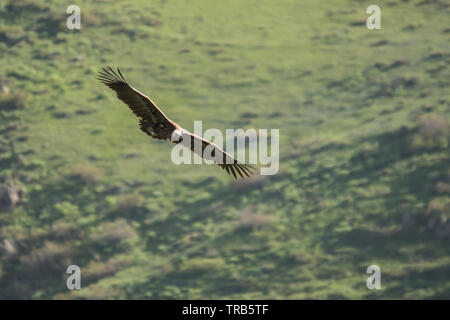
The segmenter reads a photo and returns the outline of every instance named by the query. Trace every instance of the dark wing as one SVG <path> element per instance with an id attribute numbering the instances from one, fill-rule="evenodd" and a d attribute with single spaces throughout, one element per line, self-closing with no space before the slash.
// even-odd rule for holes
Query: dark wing
<path id="1" fill-rule="evenodd" d="M 241 163 L 215 144 L 196 135 L 191 133 L 186 133 L 182 143 L 188 143 L 191 151 L 197 154 L 203 158 L 210 160 L 214 160 L 221 168 L 226 170 L 228 174 L 232 173 L 236 180 L 238 178 L 237 173 L 242 179 L 246 176 L 249 177 L 254 174 L 251 170 L 256 168 L 249 165 Z M 201 155 L 200 152 L 200 148 L 195 148 L 195 144 L 201 145 Z M 191 141 L 190 143 L 186 141 L 185 140 Z M 208 150 L 204 151 L 209 146 Z M 219 159 L 219 162 L 214 159 Z M 213 157 L 211 159 L 210 155 Z"/>
<path id="2" fill-rule="evenodd" d="M 154 104 L 152 100 L 129 85 L 118 68 L 116 73 L 109 65 L 107 68 L 103 68 L 97 75 L 97 79 L 116 92 L 117 97 L 124 102 L 139 119 L 139 125 L 141 130 L 153 137 L 159 139 L 170 139 L 172 133 L 178 126 L 176 123 L 167 118 L 161 110 Z"/>

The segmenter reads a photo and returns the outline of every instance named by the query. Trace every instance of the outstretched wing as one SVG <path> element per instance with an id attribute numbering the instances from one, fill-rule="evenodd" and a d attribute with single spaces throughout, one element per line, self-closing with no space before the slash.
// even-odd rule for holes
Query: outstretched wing
<path id="1" fill-rule="evenodd" d="M 241 163 L 229 154 L 215 144 L 196 135 L 189 132 L 186 132 L 182 143 L 189 147 L 191 150 L 193 152 L 205 159 L 212 160 L 222 168 L 226 170 L 229 175 L 232 174 L 236 180 L 238 178 L 237 173 L 242 179 L 246 176 L 249 177 L 254 174 L 251 170 L 255 168 L 247 164 Z"/>
<path id="2" fill-rule="evenodd" d="M 163 112 L 156 106 L 152 100 L 129 85 L 118 68 L 116 73 L 109 65 L 107 68 L 103 68 L 97 75 L 97 79 L 116 92 L 117 97 L 124 102 L 139 119 L 139 125 L 141 130 L 153 137 L 159 139 L 170 139 L 172 132 L 179 126 L 174 122 L 167 118 Z"/>

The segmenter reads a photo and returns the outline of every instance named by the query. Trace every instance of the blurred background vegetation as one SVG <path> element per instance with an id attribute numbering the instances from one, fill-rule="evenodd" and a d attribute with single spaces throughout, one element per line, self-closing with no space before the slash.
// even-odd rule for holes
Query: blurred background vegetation
<path id="1" fill-rule="evenodd" d="M 380 0 L 382 30 L 366 29 L 366 9 L 373 1 L 341 0 L 332 1 L 254 0 L 207 1 L 203 0 L 76 1 L 81 10 L 81 30 L 66 29 L 66 9 L 73 1 L 2 0 L 0 7 L 0 299 L 201 299 L 397 299 L 450 298 L 449 60 L 449 2 L 444 0 Z M 130 83 L 153 98 L 169 117 L 191 131 L 195 120 L 202 120 L 205 128 L 280 128 L 280 172 L 274 176 L 261 176 L 236 183 L 219 168 L 211 166 L 174 166 L 170 160 L 171 144 L 151 139 L 138 130 L 136 117 L 94 76 L 101 66 L 120 66 Z M 382 290 L 366 289 L 366 267 L 372 264 L 381 266 Z M 82 290 L 68 291 L 66 268 L 72 263 L 81 267 Z"/>

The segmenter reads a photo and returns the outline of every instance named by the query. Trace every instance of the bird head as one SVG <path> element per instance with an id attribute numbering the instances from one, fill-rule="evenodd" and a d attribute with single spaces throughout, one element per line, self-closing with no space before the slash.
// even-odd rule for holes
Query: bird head
<path id="1" fill-rule="evenodd" d="M 171 142 L 175 143 L 179 143 L 183 141 L 183 132 L 179 129 L 177 129 L 173 131 L 171 135 Z"/>

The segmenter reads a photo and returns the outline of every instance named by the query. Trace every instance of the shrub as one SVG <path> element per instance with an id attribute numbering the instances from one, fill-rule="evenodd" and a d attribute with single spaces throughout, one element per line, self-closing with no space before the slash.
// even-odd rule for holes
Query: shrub
<path id="1" fill-rule="evenodd" d="M 258 229 L 263 227 L 271 223 L 273 219 L 273 216 L 257 212 L 255 208 L 247 208 L 241 213 L 238 219 L 237 224 L 237 229 Z"/>
<path id="2" fill-rule="evenodd" d="M 76 238 L 77 239 L 81 237 L 84 231 L 76 227 L 73 223 L 59 220 L 59 221 L 54 222 L 51 227 L 51 233 L 52 237 L 57 239 L 60 240 L 67 240 Z"/>
<path id="3" fill-rule="evenodd" d="M 103 174 L 102 170 L 90 164 L 85 163 L 87 164 L 80 164 L 76 166 L 72 169 L 71 175 L 75 177 L 85 184 L 90 185 L 95 183 L 102 179 L 103 175 Z"/>
<path id="4" fill-rule="evenodd" d="M 373 97 L 394 96 L 396 91 L 401 88 L 410 89 L 418 85 L 422 82 L 422 76 L 417 74 L 407 75 L 402 76 L 390 81 L 384 82 L 375 81 L 374 83 L 377 87 L 375 93 L 374 91 Z M 379 66 L 380 69 L 386 68 L 384 67 Z"/>
<path id="5" fill-rule="evenodd" d="M 450 194 L 450 184 L 448 183 L 442 182 L 438 182 L 435 187 L 436 193 L 441 194 Z"/>
<path id="6" fill-rule="evenodd" d="M 448 197 L 436 197 L 429 202 L 427 209 L 427 214 L 437 214 L 442 215 L 442 219 L 446 219 L 450 217 L 450 198 Z"/>
<path id="7" fill-rule="evenodd" d="M 82 14 L 82 23 L 84 26 L 93 27 L 101 25 L 102 23 L 101 19 L 96 15 L 91 13 L 90 11 L 84 10 Z"/>
<path id="8" fill-rule="evenodd" d="M 100 241 L 115 242 L 123 240 L 130 238 L 136 237 L 137 235 L 136 231 L 123 219 L 119 219 L 115 221 L 103 223 L 100 227 L 100 229 L 95 233 L 93 237 L 94 241 Z"/>
<path id="9" fill-rule="evenodd" d="M 257 118 L 259 115 L 257 113 L 251 112 L 246 112 L 242 114 L 241 117 L 244 118 Z"/>
<path id="10" fill-rule="evenodd" d="M 15 0 L 7 4 L 5 8 L 8 13 L 17 15 L 27 11 L 34 13 L 41 11 L 47 11 L 48 9 L 43 0 Z"/>
<path id="11" fill-rule="evenodd" d="M 59 203 L 54 204 L 53 209 L 58 213 L 61 215 L 68 217 L 75 218 L 79 216 L 80 212 L 78 206 L 77 206 L 73 204 L 68 201 L 64 201 Z"/>
<path id="12" fill-rule="evenodd" d="M 57 300 L 72 300 L 76 299 L 89 300 L 99 300 L 118 299 L 123 298 L 124 292 L 122 289 L 98 284 L 90 285 L 88 290 L 73 290 L 67 293 L 59 293 L 54 295 L 52 299 Z M 83 287 L 83 281 L 82 284 Z"/>
<path id="13" fill-rule="evenodd" d="M 390 66 L 390 68 L 395 68 L 400 67 L 406 65 L 410 64 L 409 63 L 409 61 L 405 59 L 401 58 L 402 59 L 395 60 Z"/>
<path id="14" fill-rule="evenodd" d="M 246 190 L 262 189 L 262 188 L 270 183 L 270 178 L 267 176 L 252 176 L 251 178 L 245 179 L 233 180 L 229 185 L 229 189 L 234 192 L 242 192 Z"/>
<path id="15" fill-rule="evenodd" d="M 210 272 L 217 271 L 225 265 L 225 261 L 221 258 L 194 258 L 185 260 L 180 264 L 179 269 L 180 272 Z"/>
<path id="16" fill-rule="evenodd" d="M 2 28 L 0 31 L 0 42 L 4 43 L 8 46 L 13 46 L 18 43 L 25 40 L 29 40 L 25 32 L 21 27 L 17 26 L 2 26 Z"/>
<path id="17" fill-rule="evenodd" d="M 122 289 L 118 288 L 106 287 L 99 285 L 94 285 L 89 287 L 89 291 L 83 292 L 83 290 L 77 290 L 76 295 L 80 297 L 81 299 L 96 300 L 119 299 L 124 293 Z"/>
<path id="18" fill-rule="evenodd" d="M 109 276 L 113 274 L 122 269 L 131 263 L 131 261 L 129 261 L 115 257 L 113 257 L 104 262 L 98 261 L 91 261 L 87 266 L 83 268 L 83 274 L 88 282 L 93 282 L 105 277 Z"/>
<path id="19" fill-rule="evenodd" d="M 8 111 L 15 110 L 24 109 L 26 104 L 26 96 L 24 92 L 20 91 L 17 91 L 11 94 L 6 93 L 0 94 L 0 111 Z"/>
<path id="20" fill-rule="evenodd" d="M 434 114 L 434 115 L 423 117 L 422 116 L 419 131 L 413 138 L 412 143 L 412 147 L 416 149 L 429 148 L 446 148 L 448 144 L 450 130 L 445 118 L 442 116 Z"/>
<path id="21" fill-rule="evenodd" d="M 20 262 L 25 266 L 32 269 L 36 276 L 45 270 L 46 272 L 49 270 L 60 270 L 61 268 L 65 268 L 69 264 L 74 252 L 70 246 L 64 243 L 58 243 L 50 241 L 45 241 L 42 247 L 33 250 L 27 255 L 25 255 L 20 258 Z"/>
<path id="22" fill-rule="evenodd" d="M 55 35 L 56 36 L 60 30 L 61 31 L 65 30 L 66 26 L 65 25 L 66 17 L 64 13 L 59 11 L 48 11 L 42 18 L 38 19 L 36 28 L 35 29 L 37 32 L 45 34 L 52 37 L 54 39 L 56 39 Z"/>
<path id="23" fill-rule="evenodd" d="M 427 215 L 427 224 L 428 228 L 434 231 L 438 237 L 446 237 L 450 236 L 450 197 L 439 196 L 433 199 L 429 202 L 426 213 Z"/>
<path id="24" fill-rule="evenodd" d="M 134 211 L 144 206 L 145 202 L 145 198 L 141 195 L 136 193 L 135 194 L 123 195 L 119 195 L 117 198 L 116 203 L 117 209 L 118 211 L 126 213 Z"/>
<path id="25" fill-rule="evenodd" d="M 392 82 L 392 86 L 395 88 L 399 87 L 400 86 L 409 87 L 413 87 L 421 83 L 422 81 L 422 77 L 419 75 L 406 75 L 396 79 Z"/>
<path id="26" fill-rule="evenodd" d="M 13 210 L 15 207 L 24 196 L 26 191 L 24 187 L 15 179 L 8 179 L 5 184 L 0 184 L 0 210 Z"/>
<path id="27" fill-rule="evenodd" d="M 2 254 L 4 258 L 5 257 L 11 257 L 16 255 L 20 252 L 20 248 L 19 244 L 15 241 L 11 239 L 5 239 L 0 242 L 0 254 Z"/>

